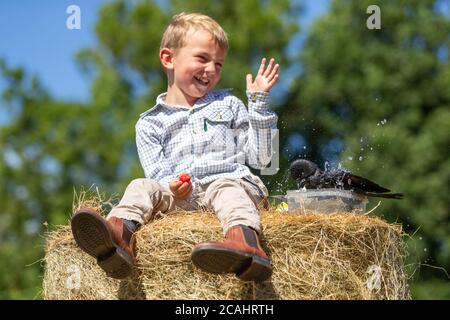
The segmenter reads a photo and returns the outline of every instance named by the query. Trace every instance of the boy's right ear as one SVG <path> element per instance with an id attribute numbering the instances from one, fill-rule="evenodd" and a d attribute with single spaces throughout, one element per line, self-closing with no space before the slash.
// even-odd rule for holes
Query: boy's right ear
<path id="1" fill-rule="evenodd" d="M 167 48 L 162 48 L 159 54 L 160 60 L 163 66 L 166 70 L 170 70 L 173 69 L 173 58 L 174 54 L 173 51 Z"/>

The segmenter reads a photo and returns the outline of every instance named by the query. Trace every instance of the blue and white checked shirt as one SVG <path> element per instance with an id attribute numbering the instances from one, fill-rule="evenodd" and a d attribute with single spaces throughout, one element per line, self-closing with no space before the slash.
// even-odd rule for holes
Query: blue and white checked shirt
<path id="1" fill-rule="evenodd" d="M 206 184 L 220 178 L 246 178 L 251 180 L 253 175 L 245 163 L 257 169 L 261 169 L 268 165 L 271 160 L 271 129 L 276 129 L 277 115 L 269 109 L 269 97 L 267 92 L 246 92 L 250 103 L 248 112 L 241 100 L 230 94 L 229 89 L 210 92 L 198 100 L 191 108 L 179 106 L 170 106 L 164 102 L 166 93 L 160 94 L 154 107 L 141 114 L 136 126 L 136 140 L 139 157 L 146 177 L 159 181 L 164 187 L 168 188 L 169 182 L 182 172 L 190 173 L 195 195 L 195 184 Z"/>

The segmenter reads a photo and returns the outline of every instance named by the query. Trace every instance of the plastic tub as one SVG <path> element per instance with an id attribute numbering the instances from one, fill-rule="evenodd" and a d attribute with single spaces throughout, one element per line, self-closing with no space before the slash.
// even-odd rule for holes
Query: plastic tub
<path id="1" fill-rule="evenodd" d="M 343 212 L 364 213 L 366 209 L 366 205 L 368 201 L 367 197 L 355 193 L 347 190 L 335 189 L 317 189 L 311 190 L 301 189 L 299 190 L 288 190 L 287 193 L 288 211 L 299 211 L 303 213 L 307 211 L 312 211 L 329 214 L 339 212 Z"/>

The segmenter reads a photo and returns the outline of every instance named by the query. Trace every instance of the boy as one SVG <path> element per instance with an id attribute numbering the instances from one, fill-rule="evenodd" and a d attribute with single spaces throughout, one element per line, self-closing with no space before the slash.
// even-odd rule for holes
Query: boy
<path id="1" fill-rule="evenodd" d="M 264 168 L 271 160 L 271 129 L 276 128 L 277 115 L 268 109 L 268 93 L 278 78 L 278 67 L 272 58 L 267 66 L 264 58 L 254 82 L 251 75 L 247 75 L 248 111 L 239 99 L 229 94 L 228 90 L 211 91 L 219 81 L 228 48 L 227 35 L 217 22 L 205 15 L 183 13 L 175 16 L 163 35 L 160 51 L 160 59 L 168 78 L 168 91 L 158 96 L 155 106 L 141 115 L 136 125 L 136 137 L 138 153 L 147 178 L 133 180 L 128 186 L 120 202 L 105 219 L 89 208 L 84 208 L 75 213 L 71 222 L 73 235 L 77 243 L 84 251 L 97 258 L 97 263 L 112 277 L 121 279 L 129 275 L 133 266 L 135 251 L 133 234 L 139 226 L 149 222 L 157 212 L 167 213 L 180 208 L 187 210 L 212 209 L 217 215 L 222 225 L 225 237 L 225 242 L 207 242 L 199 244 L 194 248 L 191 258 L 194 264 L 206 272 L 217 273 L 234 273 L 243 281 L 263 281 L 269 278 L 272 272 L 270 261 L 260 246 L 258 236 L 261 231 L 258 207 L 268 196 L 267 189 L 259 178 L 251 173 L 244 161 L 256 168 Z"/>

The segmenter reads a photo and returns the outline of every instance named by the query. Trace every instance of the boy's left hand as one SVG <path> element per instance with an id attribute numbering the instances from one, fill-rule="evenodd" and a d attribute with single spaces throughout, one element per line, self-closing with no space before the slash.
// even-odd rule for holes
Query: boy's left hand
<path id="1" fill-rule="evenodd" d="M 263 58 L 258 72 L 256 76 L 254 82 L 251 74 L 247 74 L 247 91 L 258 91 L 269 92 L 278 79 L 278 73 L 279 65 L 275 63 L 275 59 L 271 59 L 266 69 L 266 58 Z"/>

